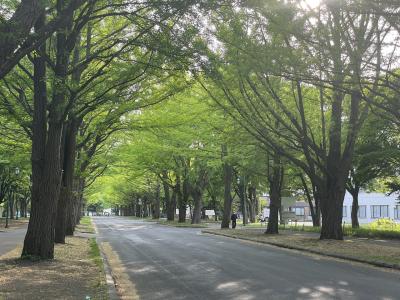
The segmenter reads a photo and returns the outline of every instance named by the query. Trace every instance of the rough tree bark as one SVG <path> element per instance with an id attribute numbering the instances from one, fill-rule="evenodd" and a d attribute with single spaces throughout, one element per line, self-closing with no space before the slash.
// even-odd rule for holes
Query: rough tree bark
<path id="1" fill-rule="evenodd" d="M 75 225 L 74 218 L 75 220 L 74 211 L 74 199 L 73 190 L 76 154 L 76 139 L 78 132 L 78 122 L 75 118 L 71 118 L 66 126 L 65 133 L 64 144 L 61 150 L 63 152 L 62 157 L 63 168 L 62 181 L 59 203 L 57 210 L 57 216 L 55 234 L 55 241 L 58 243 L 65 243 L 65 235 L 73 235 Z"/>
<path id="2" fill-rule="evenodd" d="M 58 197 L 57 182 L 59 178 L 50 177 L 45 173 L 49 169 L 52 171 L 57 168 L 57 161 L 58 157 L 54 158 L 54 153 L 50 156 L 51 162 L 46 159 L 45 153 L 50 151 L 46 149 L 47 137 L 47 99 L 46 76 L 46 70 L 45 59 L 38 53 L 36 53 L 33 60 L 34 72 L 34 105 L 32 132 L 32 154 L 31 158 L 32 164 L 32 189 L 31 214 L 26 236 L 24 242 L 24 247 L 22 252 L 22 256 L 35 256 L 43 258 L 54 258 L 54 242 L 53 219 L 56 209 L 56 203 L 52 197 Z M 35 31 L 39 30 L 44 24 L 45 19 L 44 13 L 35 25 Z M 44 43 L 39 50 L 44 52 L 46 50 Z M 56 185 L 49 185 L 50 182 Z M 54 138 L 54 133 L 51 137 Z"/>
<path id="3" fill-rule="evenodd" d="M 192 224 L 198 224 L 201 222 L 202 204 L 202 198 L 203 192 L 207 184 L 207 173 L 205 169 L 201 166 L 200 166 L 197 177 L 194 182 L 194 183 L 190 185 L 190 192 L 192 196 L 194 204 L 194 207 L 192 219 Z"/>
<path id="4" fill-rule="evenodd" d="M 351 216 L 352 224 L 352 228 L 359 228 L 358 212 L 359 208 L 359 203 L 358 198 L 359 200 L 359 195 L 360 187 L 357 185 L 354 186 L 354 187 L 350 189 L 348 187 L 348 190 L 352 196 L 353 199 L 352 204 Z"/>
<path id="5" fill-rule="evenodd" d="M 250 223 L 255 223 L 256 221 L 256 207 L 257 203 L 256 198 L 256 188 L 250 185 L 248 187 L 248 195 L 249 213 Z"/>
<path id="6" fill-rule="evenodd" d="M 170 199 L 169 204 L 167 208 L 167 220 L 170 221 L 174 221 L 175 219 L 175 215 L 176 205 L 178 193 L 176 186 L 172 189 L 172 194 Z"/>
<path id="7" fill-rule="evenodd" d="M 61 9 L 57 8 L 57 16 L 48 22 L 43 24 L 39 29 L 35 25 L 40 19 L 45 9 L 46 1 L 40 0 L 22 0 L 20 4 L 12 17 L 8 20 L 0 23 L 0 79 L 4 78 L 19 62 L 23 57 L 35 49 L 39 49 L 54 32 L 64 26 L 68 20 L 70 14 L 84 4 L 88 0 L 70 0 L 67 4 L 63 3 Z M 32 25 L 35 29 L 35 33 L 31 33 Z"/>
<path id="8" fill-rule="evenodd" d="M 334 239 L 341 240 L 343 239 L 342 220 L 343 207 L 343 203 L 345 192 L 344 185 L 337 181 L 338 178 L 330 178 L 327 183 L 327 187 L 323 197 L 321 201 L 322 223 L 320 239 Z"/>
<path id="9" fill-rule="evenodd" d="M 189 198 L 189 181 L 186 175 L 185 177 L 182 184 L 182 195 L 181 200 L 179 204 L 179 213 L 178 222 L 181 223 L 185 223 L 186 221 L 186 215 L 187 205 Z"/>
<path id="10" fill-rule="evenodd" d="M 33 118 L 32 159 L 32 210 L 27 232 L 25 238 L 22 256 L 33 256 L 48 259 L 54 258 L 55 219 L 56 215 L 61 183 L 61 158 L 60 154 L 62 133 L 65 114 L 65 108 L 66 92 L 65 83 L 69 56 L 65 46 L 68 24 L 57 32 L 57 49 L 52 100 L 50 104 L 47 103 L 46 72 L 46 62 L 39 52 L 46 53 L 45 43 L 34 57 L 34 109 Z M 45 25 L 45 15 L 42 14 L 35 26 L 35 30 L 39 30 Z M 64 1 L 60 0 L 57 3 L 57 13 L 63 9 Z M 72 20 L 73 10 L 69 12 L 68 19 Z"/>
<path id="11" fill-rule="evenodd" d="M 240 199 L 240 208 L 242 212 L 243 220 L 243 225 L 249 224 L 248 223 L 248 207 L 246 191 L 246 187 L 245 176 L 241 176 L 243 177 L 238 177 L 240 178 L 240 182 L 238 184 L 237 190 L 236 190 L 238 195 Z"/>
<path id="12" fill-rule="evenodd" d="M 313 194 L 314 196 L 314 203 L 308 186 L 303 174 L 300 174 L 299 176 L 302 182 L 304 192 L 306 196 L 309 206 L 311 214 L 313 225 L 314 227 L 318 227 L 321 225 L 320 224 L 319 203 L 318 198 L 315 197 L 315 193 Z"/>
<path id="13" fill-rule="evenodd" d="M 274 154 L 273 165 L 269 167 L 268 175 L 270 200 L 270 209 L 268 222 L 267 229 L 265 232 L 267 234 L 279 234 L 279 211 L 281 207 L 281 193 L 283 182 L 284 171 L 278 154 Z M 272 168 L 272 172 L 270 171 Z"/>
<path id="14" fill-rule="evenodd" d="M 201 220 L 202 200 L 202 192 L 199 188 L 195 187 L 196 188 L 192 188 L 191 194 L 194 202 L 194 207 L 192 219 L 191 223 L 194 224 L 200 224 Z"/>
<path id="15" fill-rule="evenodd" d="M 24 41 L 27 38 L 35 24 L 41 16 L 45 6 L 45 2 L 41 0 L 22 0 L 12 17 L 9 20 L 0 22 L 0 67 L 11 57 L 13 53 Z M 40 29 L 37 26 L 36 29 Z"/>
<path id="16" fill-rule="evenodd" d="M 168 171 L 164 170 L 161 174 L 162 183 L 163 183 L 164 194 L 164 198 L 165 208 L 167 216 L 167 220 L 172 221 L 174 220 L 175 213 L 173 211 L 173 200 L 170 194 L 170 187 L 168 183 L 169 178 L 168 173 Z"/>
<path id="17" fill-rule="evenodd" d="M 15 213 L 15 191 L 10 191 L 9 196 L 8 205 L 9 213 L 9 217 L 10 219 L 14 219 Z"/>

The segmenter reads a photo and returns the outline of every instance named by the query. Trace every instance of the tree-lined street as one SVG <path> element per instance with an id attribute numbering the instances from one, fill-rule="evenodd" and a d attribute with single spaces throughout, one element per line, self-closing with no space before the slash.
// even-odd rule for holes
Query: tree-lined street
<path id="1" fill-rule="evenodd" d="M 119 258 L 136 289 L 140 299 L 364 299 L 398 299 L 400 292 L 400 274 L 369 267 L 318 257 L 314 257 L 282 249 L 220 237 L 201 234 L 201 229 L 170 227 L 128 218 L 108 217 L 95 217 L 94 220 L 99 232 L 98 242 L 109 242 Z"/>
<path id="2" fill-rule="evenodd" d="M 132 299 L 307 299 L 312 298 L 399 299 L 399 274 L 359 265 L 364 264 L 400 270 L 400 7 L 398 1 L 354 0 L 162 0 L 3 0 L 0 5 L 0 226 L 8 229 L 0 234 L 0 299 L 104 299 L 111 274 L 103 265 L 102 255 L 107 257 L 120 297 Z M 275 248 L 270 245 L 357 262 L 357 265 Z M 210 236 L 196 228 L 211 227 L 207 233 L 226 237 Z M 100 230 L 97 238 L 92 223 L 93 216 Z M 21 221 L 26 228 L 14 230 Z"/>

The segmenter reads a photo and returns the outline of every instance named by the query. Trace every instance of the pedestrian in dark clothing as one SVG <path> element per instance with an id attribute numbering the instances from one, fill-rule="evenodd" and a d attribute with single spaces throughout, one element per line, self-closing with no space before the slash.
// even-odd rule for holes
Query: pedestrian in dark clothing
<path id="1" fill-rule="evenodd" d="M 235 229 L 236 227 L 237 214 L 235 213 L 234 212 L 231 216 L 232 225 L 232 229 Z"/>

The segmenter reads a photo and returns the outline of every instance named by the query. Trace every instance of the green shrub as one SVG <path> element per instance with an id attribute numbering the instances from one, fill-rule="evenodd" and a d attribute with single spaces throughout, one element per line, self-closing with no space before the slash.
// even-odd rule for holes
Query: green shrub
<path id="1" fill-rule="evenodd" d="M 375 230 L 392 230 L 396 231 L 396 230 L 400 231 L 400 224 L 398 224 L 392 220 L 390 219 L 379 219 L 373 222 L 368 225 L 368 228 Z"/>

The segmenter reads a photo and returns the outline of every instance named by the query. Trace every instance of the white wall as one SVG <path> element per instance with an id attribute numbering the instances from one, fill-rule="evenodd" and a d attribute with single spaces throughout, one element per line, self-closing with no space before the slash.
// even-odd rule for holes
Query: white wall
<path id="1" fill-rule="evenodd" d="M 393 219 L 400 224 L 400 219 L 395 219 L 395 208 L 397 204 L 400 210 L 400 205 L 397 199 L 398 195 L 393 193 L 390 197 L 382 193 L 373 193 L 359 192 L 359 206 L 365 206 L 365 211 L 366 213 L 365 218 L 359 216 L 359 223 L 364 224 L 372 222 L 379 218 L 372 218 L 372 206 L 376 205 L 380 206 L 387 205 L 388 207 L 388 218 Z M 344 201 L 344 206 L 346 209 L 346 216 L 343 216 L 343 221 L 347 223 L 351 223 L 351 215 L 352 197 L 350 193 L 346 193 Z"/>

